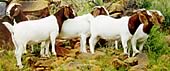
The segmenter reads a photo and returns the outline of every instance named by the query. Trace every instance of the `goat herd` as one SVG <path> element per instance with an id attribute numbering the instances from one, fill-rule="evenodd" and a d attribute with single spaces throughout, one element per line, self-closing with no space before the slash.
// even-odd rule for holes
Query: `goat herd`
<path id="1" fill-rule="evenodd" d="M 154 24 L 158 24 L 158 25 L 162 24 L 164 20 L 164 17 L 159 10 L 153 10 L 139 9 L 134 11 L 133 15 L 129 16 L 124 16 L 118 19 L 111 17 L 108 12 L 105 8 L 104 6 L 98 6 L 94 7 L 92 12 L 85 14 L 81 16 L 76 16 L 76 15 L 73 9 L 69 6 L 64 6 L 60 7 L 59 11 L 54 14 L 41 19 L 35 20 L 30 20 L 25 17 L 22 12 L 21 5 L 16 3 L 11 3 L 8 7 L 6 11 L 7 16 L 4 16 L 11 20 L 13 22 L 8 22 L 3 20 L 1 23 L 5 25 L 11 33 L 11 37 L 15 47 L 15 54 L 17 62 L 17 64 L 19 68 L 23 68 L 23 66 L 21 60 L 22 55 L 26 49 L 26 45 L 31 45 L 39 43 L 41 43 L 41 48 L 40 55 L 43 56 L 49 56 L 49 45 L 51 42 L 52 50 L 52 54 L 56 55 L 55 48 L 56 38 L 59 39 L 71 39 L 75 38 L 80 37 L 80 52 L 82 52 L 87 53 L 86 46 L 86 41 L 87 37 L 90 37 L 89 41 L 90 51 L 93 55 L 94 53 L 94 48 L 96 44 L 100 38 L 107 40 L 115 40 L 113 41 L 117 42 L 120 40 L 123 46 L 124 50 L 124 54 L 128 54 L 128 49 L 127 44 L 130 39 L 130 41 L 132 46 L 133 52 L 132 56 L 135 56 L 136 54 L 141 52 L 143 48 L 143 46 L 148 37 L 149 33 L 151 29 Z M 139 51 L 136 47 L 137 41 L 139 44 Z"/>

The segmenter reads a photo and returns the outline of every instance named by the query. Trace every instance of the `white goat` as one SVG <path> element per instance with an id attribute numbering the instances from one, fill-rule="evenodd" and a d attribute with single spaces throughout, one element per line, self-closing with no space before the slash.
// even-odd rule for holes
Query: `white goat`
<path id="1" fill-rule="evenodd" d="M 91 54 L 92 53 L 93 55 L 94 51 L 94 47 L 96 43 L 99 39 L 100 38 L 106 39 L 117 40 L 121 38 L 122 44 L 124 49 L 124 53 L 127 54 L 127 42 L 132 36 L 129 31 L 128 26 L 129 17 L 126 16 L 119 19 L 115 19 L 109 16 L 108 16 L 100 15 L 102 16 L 97 16 L 94 21 L 95 22 L 91 24 L 91 29 L 90 27 L 91 31 L 90 29 L 91 36 L 89 40 Z"/>
<path id="2" fill-rule="evenodd" d="M 26 45 L 30 43 L 31 44 L 37 42 L 35 43 L 45 41 L 48 46 L 51 40 L 52 45 L 52 49 L 53 54 L 57 54 L 53 50 L 55 50 L 55 39 L 58 35 L 58 31 L 59 31 L 57 20 L 55 16 L 53 15 L 50 16 L 42 19 L 36 20 L 34 20 L 21 22 L 12 27 L 12 25 L 5 23 L 4 24 L 9 28 L 7 29 L 12 29 L 9 31 L 13 32 L 12 35 L 13 40 L 16 48 L 15 53 L 17 61 L 17 66 L 18 64 L 19 68 L 22 68 L 23 66 L 21 60 L 21 58 L 22 54 L 26 47 Z"/>
<path id="3" fill-rule="evenodd" d="M 59 38 L 68 39 L 76 38 L 77 37 L 81 37 L 80 44 L 81 44 L 80 47 L 80 51 L 83 52 L 87 52 L 86 49 L 86 41 L 87 37 L 91 36 L 90 35 L 89 31 L 90 33 L 90 26 L 91 22 L 94 18 L 92 14 L 86 14 L 84 15 L 75 17 L 74 19 L 69 19 L 65 21 L 64 22 L 62 27 L 61 32 L 59 36 Z"/>
<path id="4" fill-rule="evenodd" d="M 144 44 L 149 36 L 149 33 L 152 28 L 153 25 L 156 24 L 161 24 L 163 22 L 164 18 L 161 12 L 157 10 L 150 10 L 150 12 L 147 12 L 151 14 L 147 14 L 151 16 L 152 17 L 149 19 L 148 20 L 147 24 L 141 23 L 143 24 L 140 24 L 138 28 L 134 34 L 131 40 L 133 51 L 132 57 L 133 56 L 137 55 L 135 54 L 141 52 L 143 48 Z M 138 41 L 139 45 L 139 52 L 136 48 L 136 45 Z M 151 12 L 155 12 L 159 15 L 157 16 L 155 16 L 155 14 Z M 156 17 L 156 19 L 153 19 L 153 17 Z M 151 18 L 152 20 L 150 20 Z M 158 17 L 159 16 L 161 17 Z"/>
<path id="5" fill-rule="evenodd" d="M 106 10 L 104 6 L 96 6 L 92 9 L 94 9 L 91 13 L 85 14 L 81 16 L 78 16 L 72 19 L 69 19 L 65 21 L 64 22 L 62 26 L 61 33 L 60 31 L 59 38 L 66 39 L 70 39 L 79 37 L 81 38 L 80 41 L 80 51 L 83 52 L 87 53 L 86 46 L 86 40 L 88 36 L 89 38 L 90 34 L 90 25 L 94 19 L 95 16 L 102 15 L 109 15 L 108 11 Z"/>

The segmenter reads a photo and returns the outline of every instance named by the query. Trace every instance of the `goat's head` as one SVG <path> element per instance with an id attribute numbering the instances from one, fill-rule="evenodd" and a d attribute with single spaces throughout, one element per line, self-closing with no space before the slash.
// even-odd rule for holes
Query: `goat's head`
<path id="1" fill-rule="evenodd" d="M 75 10 L 73 10 L 71 5 L 65 5 L 67 6 L 63 6 L 64 14 L 65 17 L 68 18 L 74 18 L 76 15 L 74 11 Z"/>
<path id="2" fill-rule="evenodd" d="M 90 13 L 94 16 L 103 15 L 109 15 L 109 13 L 104 6 L 96 6 L 92 9 L 94 10 Z"/>
<path id="3" fill-rule="evenodd" d="M 138 15 L 140 22 L 146 25 L 149 24 L 153 24 L 153 16 L 148 10 L 144 9 L 137 9 L 139 10 L 135 10 L 135 13 Z"/>
<path id="4" fill-rule="evenodd" d="M 22 10 L 21 11 L 22 7 L 21 4 L 16 3 L 12 3 L 10 4 L 9 4 L 7 8 L 6 13 L 9 17 L 13 19 L 13 18 L 19 14 Z"/>
<path id="5" fill-rule="evenodd" d="M 162 24 L 164 22 L 165 18 L 161 12 L 157 10 L 149 10 L 151 13 L 153 17 L 153 20 L 155 24 Z"/>
<path id="6" fill-rule="evenodd" d="M 148 10 L 144 9 L 137 9 L 139 10 L 135 10 L 133 15 L 130 17 L 128 25 L 129 29 L 131 34 L 134 34 L 139 26 L 140 24 L 144 24 L 145 26 L 148 25 L 146 26 L 151 25 L 152 25 L 152 16 L 150 12 Z M 147 27 L 147 29 L 148 29 L 148 28 Z"/>
<path id="7" fill-rule="evenodd" d="M 72 9 L 70 5 L 68 6 L 62 6 L 54 15 L 56 16 L 59 27 L 59 33 L 61 30 L 61 28 L 64 21 L 70 18 L 74 18 L 75 16 L 74 10 Z"/>

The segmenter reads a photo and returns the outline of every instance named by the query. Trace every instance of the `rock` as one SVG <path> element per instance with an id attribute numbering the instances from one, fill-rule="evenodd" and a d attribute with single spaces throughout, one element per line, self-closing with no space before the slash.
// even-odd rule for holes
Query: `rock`
<path id="1" fill-rule="evenodd" d="M 44 71 L 44 67 L 38 67 L 40 68 L 36 68 L 35 71 Z"/>
<path id="2" fill-rule="evenodd" d="M 127 71 L 147 71 L 147 70 L 146 66 L 142 65 L 136 65 L 132 67 Z"/>
<path id="3" fill-rule="evenodd" d="M 112 65 L 117 69 L 118 69 L 123 66 L 125 67 L 129 66 L 127 64 L 119 59 L 118 58 L 117 56 L 113 56 L 111 62 Z"/>
<path id="4" fill-rule="evenodd" d="M 65 56 L 70 53 L 68 49 L 61 47 L 57 47 L 56 50 L 57 56 L 63 56 L 61 57 Z"/>
<path id="5" fill-rule="evenodd" d="M 41 60 L 40 59 L 38 60 L 37 61 L 34 65 L 34 69 L 38 71 L 50 71 L 52 66 L 50 65 L 54 64 L 52 63 L 56 61 L 52 58 L 48 59 L 44 60 L 45 59 Z"/>
<path id="6" fill-rule="evenodd" d="M 148 58 L 146 54 L 144 53 L 139 53 L 137 56 L 128 58 L 125 60 L 123 61 L 126 63 L 127 63 L 132 66 L 137 65 L 142 65 L 147 66 L 148 64 Z"/>
<path id="7" fill-rule="evenodd" d="M 131 66 L 137 65 L 138 63 L 138 61 L 136 57 L 129 57 L 131 58 L 127 58 L 127 59 L 123 61 L 126 63 L 130 65 Z"/>
<path id="8" fill-rule="evenodd" d="M 34 64 L 35 64 L 37 60 L 33 59 L 35 58 L 30 57 L 26 57 L 25 61 L 29 61 L 27 62 L 29 66 L 34 66 Z"/>
<path id="9" fill-rule="evenodd" d="M 122 52 L 119 56 L 120 61 L 121 60 L 124 60 L 128 58 L 128 55 L 123 53 Z"/>
<path id="10" fill-rule="evenodd" d="M 141 65 L 147 66 L 149 64 L 149 60 L 146 54 L 144 53 L 140 53 L 136 56 L 138 63 L 139 64 L 143 64 Z"/>
<path id="11" fill-rule="evenodd" d="M 74 49 L 80 49 L 80 42 L 78 42 L 74 45 Z"/>

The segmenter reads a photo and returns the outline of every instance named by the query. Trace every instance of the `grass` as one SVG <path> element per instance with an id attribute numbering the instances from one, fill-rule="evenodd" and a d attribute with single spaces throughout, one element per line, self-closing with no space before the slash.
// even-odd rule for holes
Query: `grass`
<path id="1" fill-rule="evenodd" d="M 0 71 L 11 71 L 15 70 L 16 71 L 17 69 L 16 64 L 15 66 L 16 63 L 13 51 L 5 51 L 7 50 L 3 51 L 3 53 L 1 53 L 0 60 Z"/>

